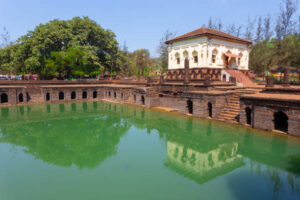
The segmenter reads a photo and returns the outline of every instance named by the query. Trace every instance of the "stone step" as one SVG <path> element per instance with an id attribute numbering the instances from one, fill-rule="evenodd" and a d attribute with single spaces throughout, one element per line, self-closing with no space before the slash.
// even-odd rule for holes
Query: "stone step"
<path id="1" fill-rule="evenodd" d="M 220 116 L 218 117 L 220 118 L 234 118 L 238 115 L 236 114 L 224 114 Z"/>
<path id="2" fill-rule="evenodd" d="M 225 107 L 224 111 L 226 109 L 239 109 L 240 107 L 240 105 L 236 106 L 231 106 Z"/>
<path id="3" fill-rule="evenodd" d="M 241 104 L 238 103 L 230 103 L 227 105 L 231 106 L 235 106 L 237 107 Z"/>
<path id="4" fill-rule="evenodd" d="M 226 106 L 225 109 L 228 108 L 236 108 L 236 109 L 240 108 L 240 105 L 228 105 L 230 106 Z"/>
<path id="5" fill-rule="evenodd" d="M 235 115 L 239 114 L 239 111 L 226 111 L 221 113 L 226 114 L 234 114 L 232 115 L 237 114 Z"/>
<path id="6" fill-rule="evenodd" d="M 224 111 L 228 111 L 226 110 L 233 111 L 234 110 L 239 111 L 240 109 L 239 108 L 241 107 L 237 106 L 239 107 L 233 106 L 235 107 L 229 106 L 231 107 L 227 107 L 222 110 Z"/>

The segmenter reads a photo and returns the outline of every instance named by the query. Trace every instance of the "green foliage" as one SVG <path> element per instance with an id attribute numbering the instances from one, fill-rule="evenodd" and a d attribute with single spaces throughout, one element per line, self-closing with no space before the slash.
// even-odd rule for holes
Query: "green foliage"
<path id="1" fill-rule="evenodd" d="M 300 70 L 300 39 L 299 35 L 296 34 L 285 37 L 283 40 L 274 39 L 267 41 L 263 41 L 259 42 L 254 45 L 250 54 L 250 68 L 258 74 L 263 74 L 265 70 L 269 70 L 271 66 L 275 66 L 286 67 L 292 66 L 297 67 L 298 71 Z"/>
<path id="2" fill-rule="evenodd" d="M 95 22 L 86 17 L 76 17 L 71 20 L 54 20 L 45 24 L 41 24 L 32 31 L 30 31 L 25 35 L 19 38 L 16 43 L 0 50 L 0 69 L 5 72 L 28 73 L 34 73 L 39 74 L 41 78 L 49 78 L 55 76 L 63 77 L 80 76 L 85 74 L 90 75 L 94 75 L 107 70 L 118 71 L 121 58 L 121 54 L 114 33 L 109 30 L 105 30 Z"/>
<path id="3" fill-rule="evenodd" d="M 158 61 L 161 72 L 163 72 L 167 71 L 168 67 L 168 46 L 165 42 L 173 37 L 175 37 L 176 33 L 171 32 L 167 30 L 164 34 L 160 41 L 157 51 L 158 51 L 159 55 Z"/>

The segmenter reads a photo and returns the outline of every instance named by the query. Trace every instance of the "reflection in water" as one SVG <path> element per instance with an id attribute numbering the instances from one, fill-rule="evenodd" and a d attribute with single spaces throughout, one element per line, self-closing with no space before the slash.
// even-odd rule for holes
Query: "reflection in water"
<path id="1" fill-rule="evenodd" d="M 221 145 L 215 149 L 213 149 L 207 152 L 200 152 L 195 150 L 176 143 L 171 142 L 167 142 L 167 146 L 168 160 L 166 166 L 178 172 L 187 177 L 200 183 L 206 182 L 216 177 L 227 173 L 245 164 L 242 159 L 242 156 L 237 154 L 238 147 L 238 143 L 226 144 Z"/>
<path id="2" fill-rule="evenodd" d="M 166 148 L 165 160 L 159 163 L 161 168 L 157 170 L 157 174 L 166 174 L 164 170 L 173 172 L 201 186 L 219 181 L 223 178 L 235 199 L 254 199 L 258 197 L 269 199 L 287 197 L 292 199 L 300 195 L 300 151 L 299 142 L 283 136 L 277 136 L 258 134 L 252 130 L 241 127 L 221 124 L 210 121 L 204 121 L 191 118 L 186 118 L 159 112 L 154 112 L 138 108 L 130 107 L 124 105 L 101 102 L 41 105 L 1 108 L 0 133 L 0 144 L 8 143 L 22 148 L 26 154 L 32 155 L 34 158 L 53 165 L 65 167 L 70 167 L 74 165 L 81 169 L 85 168 L 94 169 L 108 158 L 119 154 L 118 150 L 120 142 L 123 136 L 133 134 L 133 130 L 141 130 L 147 133 L 147 141 L 154 137 L 154 133 L 158 133 L 160 140 L 164 143 L 159 148 Z M 146 142 L 137 138 L 129 141 L 139 147 L 133 152 L 139 152 Z M 164 150 L 150 148 L 149 155 L 145 160 L 158 156 L 154 152 L 159 151 L 164 152 Z M 149 174 L 145 173 L 143 179 L 147 180 Z"/>
<path id="3" fill-rule="evenodd" d="M 46 105 L 46 113 L 40 113 L 36 116 L 27 115 L 23 122 L 18 123 L 19 113 L 13 113 L 13 107 L 11 120 L 15 119 L 15 123 L 11 123 L 8 119 L 7 124 L 1 126 L 0 142 L 10 143 L 20 146 L 25 147 L 24 151 L 45 162 L 61 166 L 67 167 L 75 165 L 81 168 L 92 168 L 98 165 L 108 157 L 117 153 L 116 149 L 121 137 L 128 131 L 131 125 L 125 120 L 117 118 L 113 115 L 107 115 L 102 110 L 102 114 L 98 112 L 92 112 L 88 114 L 78 115 L 68 115 L 65 104 L 58 104 L 58 109 L 56 105 Z M 76 104 L 72 103 L 70 111 L 74 112 L 76 108 Z M 87 102 L 82 103 L 82 110 L 87 110 Z M 50 116 L 46 114 L 51 112 Z"/>

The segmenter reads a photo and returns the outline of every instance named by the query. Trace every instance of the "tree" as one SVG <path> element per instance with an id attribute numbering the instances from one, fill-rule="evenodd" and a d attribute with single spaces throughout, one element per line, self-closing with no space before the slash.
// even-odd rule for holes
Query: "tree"
<path id="1" fill-rule="evenodd" d="M 284 31 L 282 26 L 280 17 L 277 17 L 275 29 L 276 37 L 277 40 L 280 41 L 283 39 L 284 35 Z"/>
<path id="2" fill-rule="evenodd" d="M 268 16 L 264 18 L 264 26 L 263 30 L 264 36 L 264 40 L 265 40 L 269 41 L 273 34 L 272 35 L 271 26 L 271 17 L 269 14 Z"/>
<path id="3" fill-rule="evenodd" d="M 297 0 L 282 0 L 280 8 L 280 15 L 278 16 L 278 20 L 280 24 L 282 31 L 282 36 L 285 37 L 294 33 L 295 27 L 295 25 L 294 16 L 297 10 Z"/>
<path id="4" fill-rule="evenodd" d="M 222 31 L 223 29 L 223 24 L 221 19 L 219 19 L 217 27 L 218 30 Z"/>
<path id="5" fill-rule="evenodd" d="M 174 32 L 170 32 L 168 29 L 164 34 L 160 41 L 158 48 L 159 58 L 158 60 L 160 68 L 161 71 L 164 72 L 167 70 L 168 66 L 168 46 L 165 42 L 175 36 L 177 34 Z"/>
<path id="6" fill-rule="evenodd" d="M 149 50 L 145 49 L 139 49 L 133 52 L 134 58 L 134 63 L 136 71 L 136 75 L 139 76 L 144 76 L 144 71 L 145 67 L 149 66 L 151 63 L 150 54 Z"/>
<path id="7" fill-rule="evenodd" d="M 252 20 L 251 21 L 250 17 L 248 17 L 247 24 L 246 28 L 245 29 L 244 37 L 248 40 L 252 40 L 253 38 L 253 32 L 252 32 L 254 28 L 255 20 L 256 19 Z"/>
<path id="8" fill-rule="evenodd" d="M 264 75 L 264 72 L 269 69 L 270 65 L 272 64 L 273 60 L 272 60 L 274 52 L 274 49 L 276 49 L 275 45 L 273 43 L 265 41 L 258 41 L 253 47 L 251 52 L 250 53 L 250 62 L 249 64 L 251 69 L 255 71 L 255 73 L 260 75 Z"/>
<path id="9" fill-rule="evenodd" d="M 41 24 L 32 31 L 30 31 L 25 35 L 19 38 L 15 44 L 10 46 L 17 47 L 15 54 L 3 53 L 11 50 L 8 48 L 0 49 L 0 54 L 9 55 L 14 56 L 9 59 L 5 59 L 10 62 L 14 62 L 15 72 L 36 73 L 42 78 L 45 78 L 49 75 L 58 74 L 62 72 L 57 71 L 55 73 L 49 69 L 61 69 L 58 67 L 49 67 L 50 65 L 55 66 L 64 61 L 63 69 L 66 71 L 62 73 L 68 78 L 73 75 L 84 73 L 90 75 L 94 74 L 100 70 L 107 70 L 118 71 L 121 57 L 120 54 L 120 50 L 114 33 L 109 30 L 105 30 L 95 22 L 86 17 L 75 17 L 70 20 L 53 20 L 45 24 Z M 81 70 L 73 68 L 67 69 L 66 66 L 65 59 L 70 58 L 81 51 L 82 61 Z M 9 64 L 1 62 L 1 69 L 4 64 Z M 53 62 L 50 61 L 52 58 Z"/>
<path id="10" fill-rule="evenodd" d="M 213 24 L 212 19 L 210 16 L 207 26 L 209 28 L 213 28 Z"/>
<path id="11" fill-rule="evenodd" d="M 298 18 L 298 35 L 300 38 L 300 15 Z"/>
<path id="12" fill-rule="evenodd" d="M 235 35 L 236 31 L 235 23 L 231 23 L 233 24 L 229 24 L 227 27 L 226 31 L 228 34 Z"/>
<path id="13" fill-rule="evenodd" d="M 3 48 L 9 45 L 10 41 L 10 35 L 7 29 L 6 28 L 5 26 L 3 29 L 3 32 L 1 34 L 1 39 L 0 48 Z"/>
<path id="14" fill-rule="evenodd" d="M 262 35 L 263 31 L 262 24 L 262 19 L 261 15 L 258 19 L 257 27 L 256 36 L 255 42 L 257 43 L 258 42 L 262 40 Z"/>
<path id="15" fill-rule="evenodd" d="M 236 29 L 236 31 L 235 35 L 238 37 L 240 37 L 242 28 L 242 26 L 238 26 Z"/>

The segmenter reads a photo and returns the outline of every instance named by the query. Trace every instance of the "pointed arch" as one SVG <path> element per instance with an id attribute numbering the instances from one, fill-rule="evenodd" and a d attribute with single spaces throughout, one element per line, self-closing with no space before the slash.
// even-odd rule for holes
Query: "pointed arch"
<path id="1" fill-rule="evenodd" d="M 180 55 L 177 51 L 175 54 L 176 63 L 179 64 L 180 64 Z"/>
<path id="2" fill-rule="evenodd" d="M 93 98 L 97 98 L 97 91 L 93 91 Z"/>
<path id="3" fill-rule="evenodd" d="M 46 94 L 46 101 L 50 101 L 50 93 L 48 91 Z"/>
<path id="4" fill-rule="evenodd" d="M 76 93 L 77 92 L 73 91 L 71 93 L 71 99 L 76 99 Z"/>
<path id="5" fill-rule="evenodd" d="M 193 58 L 194 62 L 194 63 L 198 63 L 198 53 L 195 49 L 192 53 Z"/>
<path id="6" fill-rule="evenodd" d="M 183 52 L 183 56 L 185 59 L 189 57 L 189 54 L 187 50 L 186 50 Z"/>
<path id="7" fill-rule="evenodd" d="M 145 105 L 145 99 L 144 95 L 141 95 L 141 101 L 142 105 Z"/>
<path id="8" fill-rule="evenodd" d="M 64 92 L 59 92 L 59 100 L 63 100 L 64 98 Z"/>
<path id="9" fill-rule="evenodd" d="M 246 116 L 246 123 L 249 125 L 253 124 L 252 123 L 252 112 L 251 108 L 247 107 L 245 110 Z"/>
<path id="10" fill-rule="evenodd" d="M 8 101 L 8 95 L 6 93 L 2 93 L 1 96 L 1 103 L 7 103 Z"/>
<path id="11" fill-rule="evenodd" d="M 82 99 L 86 99 L 87 97 L 87 93 L 88 92 L 84 91 L 82 93 Z"/>
<path id="12" fill-rule="evenodd" d="M 193 101 L 189 99 L 188 101 L 187 99 L 187 106 L 188 112 L 189 114 L 193 114 Z"/>
<path id="13" fill-rule="evenodd" d="M 20 93 L 18 97 L 19 103 L 22 103 L 24 101 L 23 94 L 24 93 Z"/>
<path id="14" fill-rule="evenodd" d="M 208 105 L 208 113 L 210 118 L 212 118 L 213 113 L 212 110 L 212 103 L 210 102 L 206 105 Z"/>
<path id="15" fill-rule="evenodd" d="M 212 63 L 216 63 L 217 55 L 218 55 L 218 51 L 215 47 L 212 52 L 212 58 L 211 59 Z"/>

